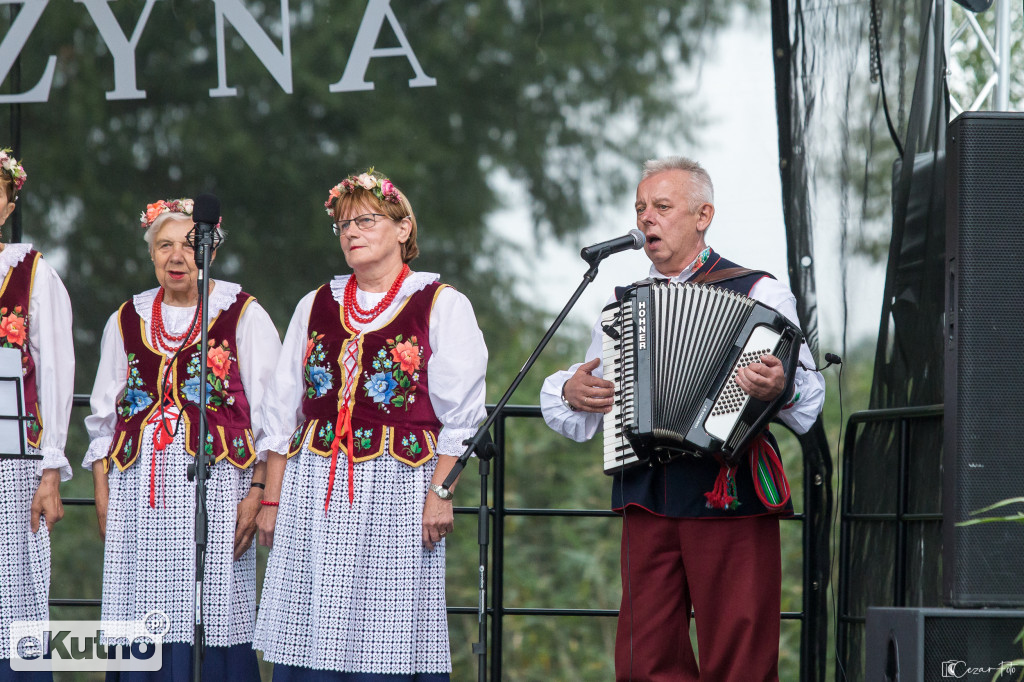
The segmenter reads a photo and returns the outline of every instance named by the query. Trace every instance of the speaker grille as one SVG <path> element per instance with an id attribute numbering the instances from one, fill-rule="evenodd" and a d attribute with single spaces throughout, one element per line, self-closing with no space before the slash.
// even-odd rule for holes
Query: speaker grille
<path id="1" fill-rule="evenodd" d="M 950 125 L 947 143 L 948 249 L 952 259 L 951 275 L 955 322 L 947 358 L 946 433 L 956 440 L 946 443 L 944 575 L 948 602 L 960 606 L 1003 606 L 1024 604 L 1024 524 L 994 523 L 958 528 L 954 524 L 973 517 L 970 513 L 998 501 L 1024 495 L 1024 363 L 1017 359 L 1024 341 L 1024 117 L 1017 114 L 964 114 Z"/>
<path id="2" fill-rule="evenodd" d="M 990 617 L 976 615 L 972 617 L 958 617 L 946 616 L 926 617 L 924 631 L 923 680 L 943 680 L 943 664 L 948 661 L 958 661 L 963 663 L 957 672 L 961 672 L 968 667 L 976 669 L 994 669 L 987 675 L 978 674 L 975 679 L 991 680 L 1000 664 L 1019 659 L 1022 650 L 1013 642 L 1024 626 L 1024 618 Z M 1016 675 L 1007 675 L 1004 679 L 1016 679 Z M 951 675 L 946 675 L 945 679 L 950 679 Z"/>

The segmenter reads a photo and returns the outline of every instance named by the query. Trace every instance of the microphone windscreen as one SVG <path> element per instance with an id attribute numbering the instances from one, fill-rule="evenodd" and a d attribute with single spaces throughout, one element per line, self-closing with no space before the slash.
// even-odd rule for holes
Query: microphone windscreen
<path id="1" fill-rule="evenodd" d="M 842 364 L 841 358 L 837 355 L 830 353 L 826 353 L 824 357 L 825 357 L 826 361 L 833 364 Z"/>
<path id="2" fill-rule="evenodd" d="M 643 232 L 638 229 L 634 228 L 630 230 L 629 235 L 633 237 L 634 242 L 633 249 L 641 249 L 645 244 L 646 238 Z"/>
<path id="3" fill-rule="evenodd" d="M 211 225 L 217 225 L 220 221 L 220 201 L 214 194 L 200 194 L 195 198 L 193 210 L 193 219 L 194 223 L 203 223 Z"/>

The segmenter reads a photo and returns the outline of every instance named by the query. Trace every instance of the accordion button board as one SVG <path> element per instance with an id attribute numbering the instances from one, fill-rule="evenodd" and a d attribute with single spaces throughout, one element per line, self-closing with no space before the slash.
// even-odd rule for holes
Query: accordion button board
<path id="1" fill-rule="evenodd" d="M 800 330 L 779 312 L 751 298 L 716 286 L 665 282 L 644 282 L 627 289 L 622 298 L 602 311 L 604 378 L 615 384 L 613 410 L 604 416 L 604 473 L 612 474 L 654 460 L 663 461 L 681 455 L 706 456 L 720 453 L 728 459 L 736 459 L 779 410 L 790 392 L 802 337 Z M 787 378 L 786 390 L 769 404 L 749 397 L 734 381 L 739 370 L 769 353 L 781 359 Z"/>

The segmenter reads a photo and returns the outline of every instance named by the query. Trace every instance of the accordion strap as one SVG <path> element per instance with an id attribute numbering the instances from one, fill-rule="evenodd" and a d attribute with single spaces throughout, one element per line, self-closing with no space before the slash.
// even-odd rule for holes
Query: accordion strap
<path id="1" fill-rule="evenodd" d="M 753 274 L 759 274 L 768 275 L 767 271 L 750 269 L 741 267 L 734 267 L 717 270 L 701 272 L 690 281 L 696 284 L 710 284 L 738 278 Z"/>

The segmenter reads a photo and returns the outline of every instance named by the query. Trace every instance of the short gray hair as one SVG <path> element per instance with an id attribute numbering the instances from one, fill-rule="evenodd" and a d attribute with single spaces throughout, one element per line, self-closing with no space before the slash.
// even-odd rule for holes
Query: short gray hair
<path id="1" fill-rule="evenodd" d="M 690 204 L 689 209 L 694 213 L 703 203 L 714 205 L 714 190 L 710 176 L 700 163 L 682 156 L 671 156 L 663 158 L 647 160 L 644 164 L 641 180 L 662 172 L 675 170 L 687 172 L 691 180 Z"/>
<path id="2" fill-rule="evenodd" d="M 153 248 L 153 240 L 160 230 L 164 222 L 174 219 L 179 220 L 190 221 L 194 220 L 192 216 L 181 212 L 165 212 L 160 214 L 144 232 L 144 239 L 148 246 L 149 251 L 152 252 Z M 217 226 L 216 231 L 220 238 L 216 242 L 215 251 L 223 241 L 226 235 L 225 231 L 221 228 Z"/>

